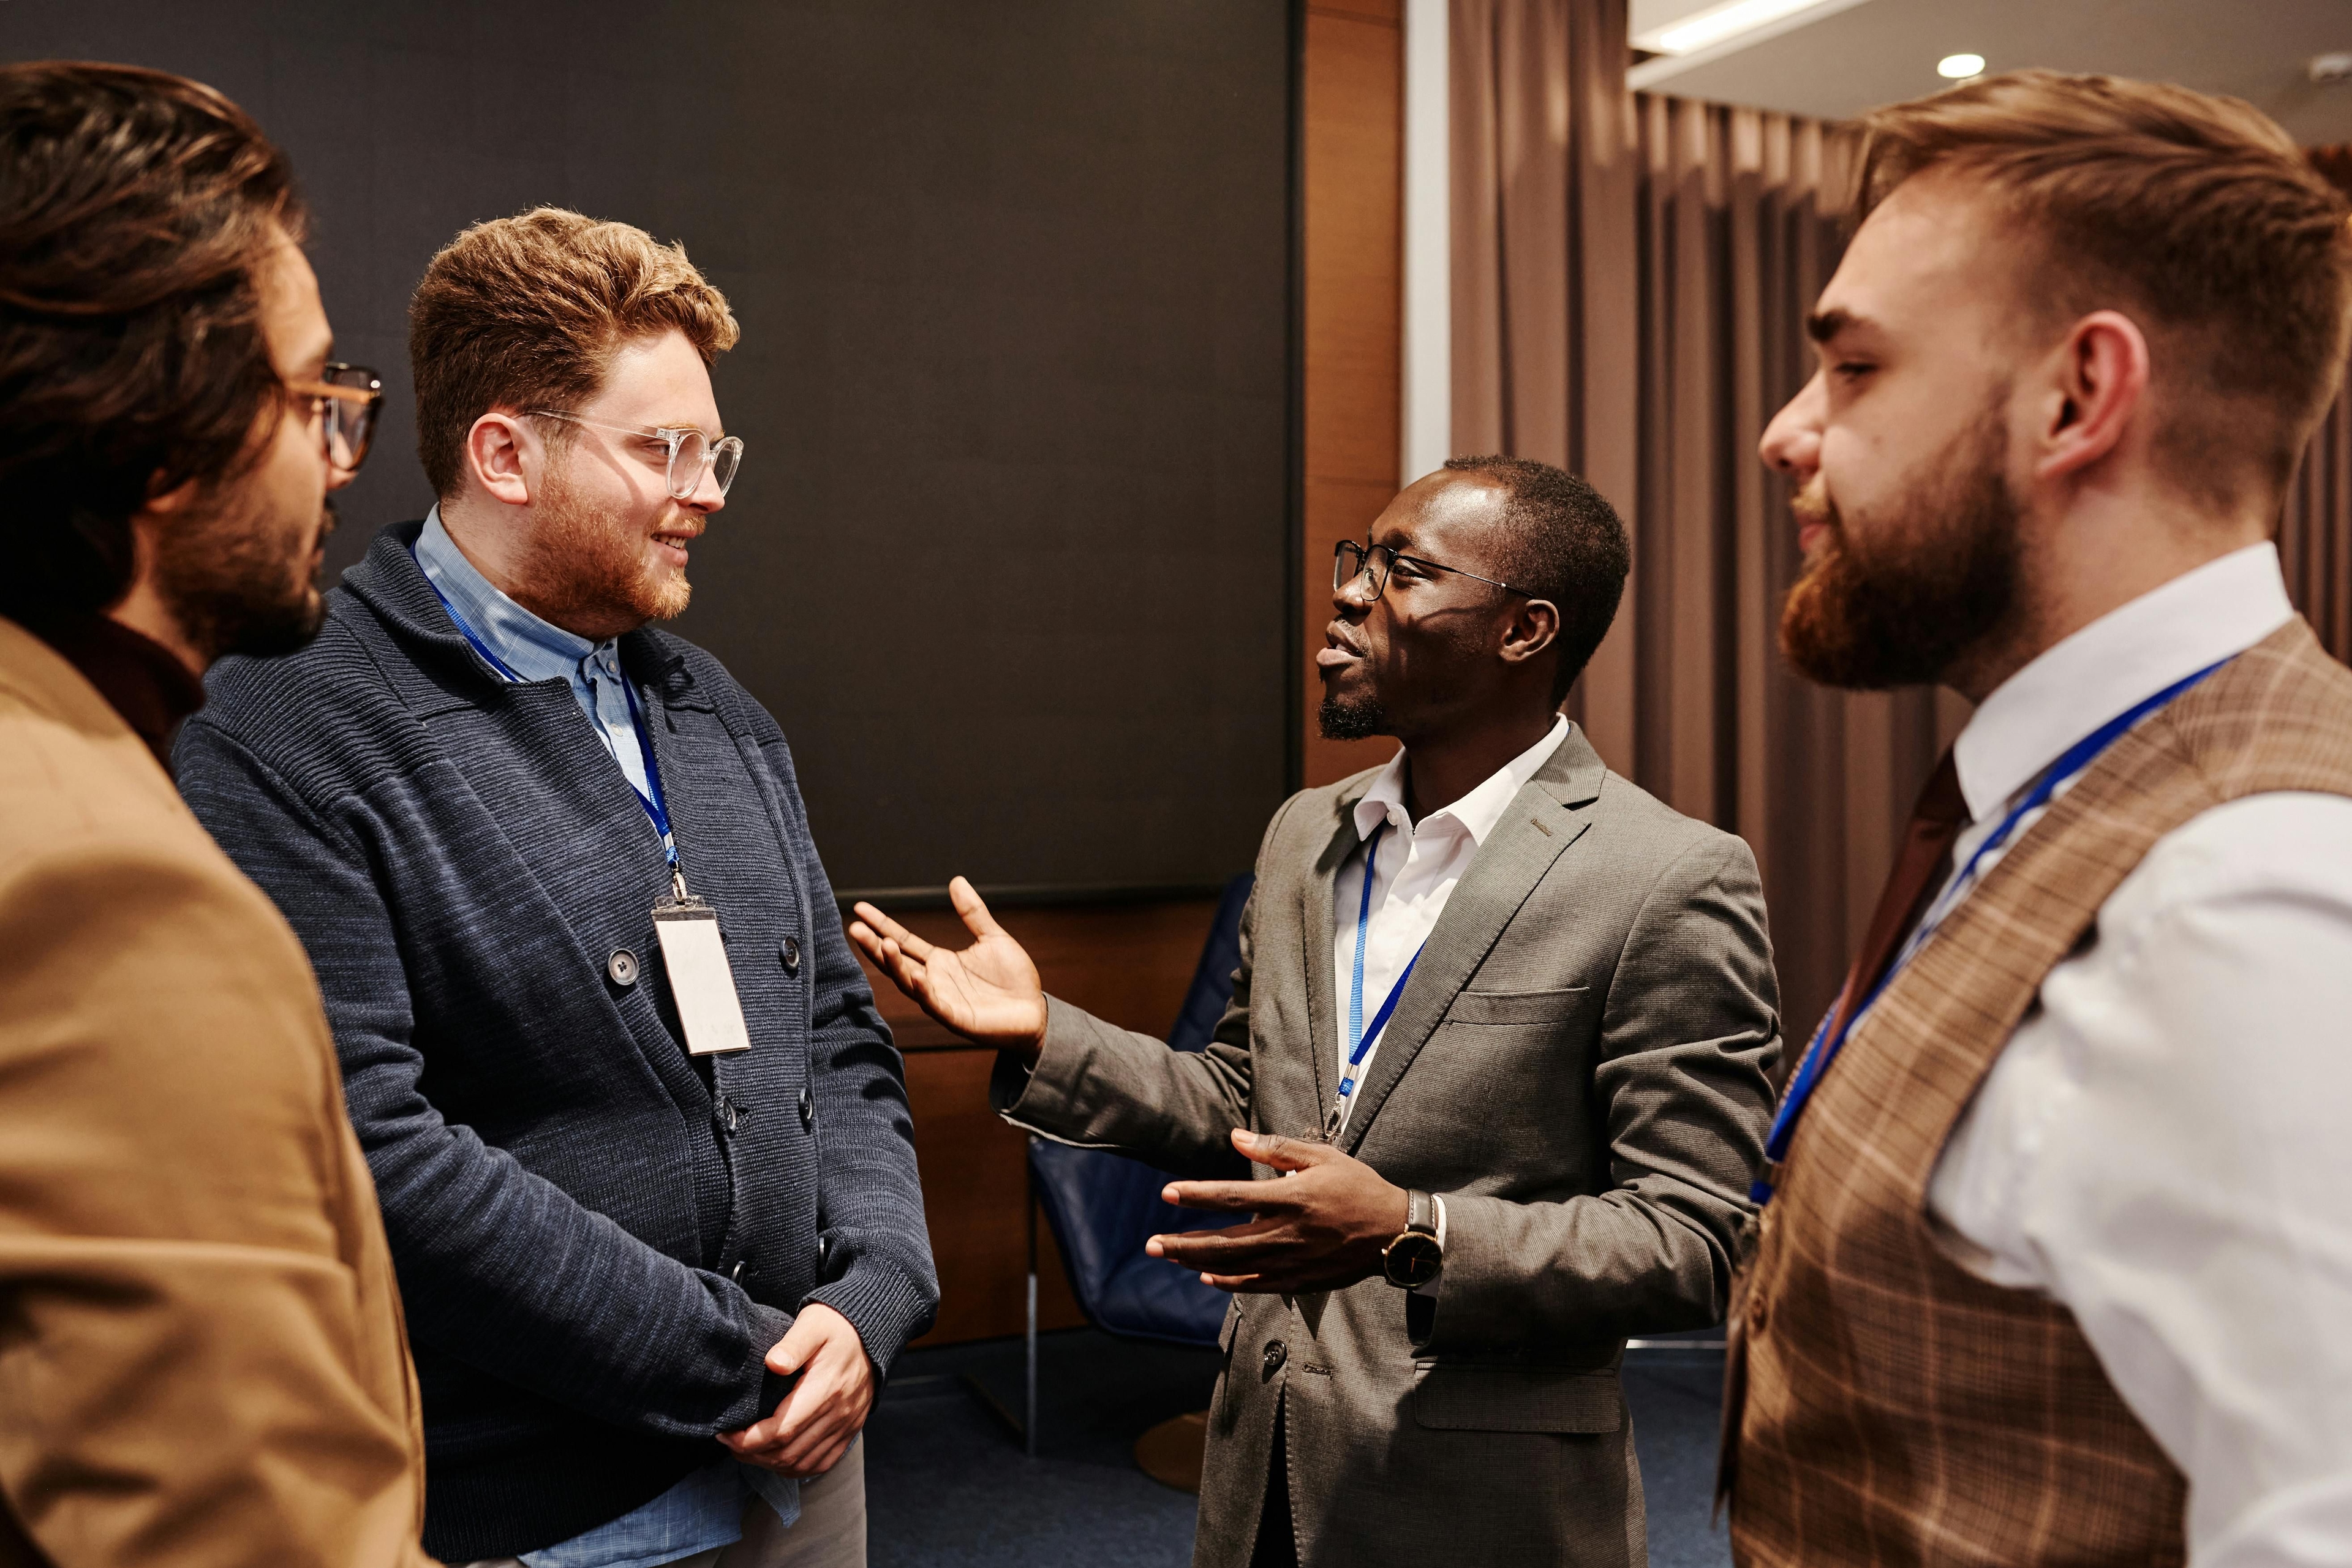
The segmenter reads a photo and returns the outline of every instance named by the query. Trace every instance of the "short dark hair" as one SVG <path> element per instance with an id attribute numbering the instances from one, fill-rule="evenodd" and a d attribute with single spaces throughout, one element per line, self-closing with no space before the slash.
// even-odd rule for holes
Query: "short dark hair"
<path id="1" fill-rule="evenodd" d="M 1623 522 L 1610 503 L 1583 480 L 1558 468 L 1530 459 L 1498 455 L 1450 458 L 1444 468 L 1483 476 L 1499 482 L 1509 495 L 1504 521 L 1505 536 L 1495 564 L 1511 585 L 1554 605 L 1560 617 L 1552 700 L 1561 702 L 1612 624 L 1631 567 L 1630 542 Z"/>
<path id="2" fill-rule="evenodd" d="M 165 72 L 98 63 L 34 62 L 0 68 L 0 484 L 1 616 L 37 624 L 100 611 L 127 591 L 133 564 L 130 521 L 152 491 L 229 479 L 258 452 L 255 436 L 265 409 L 282 394 L 263 331 L 253 268 L 281 236 L 299 239 L 305 221 L 287 161 L 248 116 L 215 89 Z"/>

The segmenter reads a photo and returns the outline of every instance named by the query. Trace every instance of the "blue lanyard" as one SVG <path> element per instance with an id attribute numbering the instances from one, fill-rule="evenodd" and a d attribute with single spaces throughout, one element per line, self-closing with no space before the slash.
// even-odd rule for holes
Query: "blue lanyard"
<path id="1" fill-rule="evenodd" d="M 1370 899 L 1375 873 L 1378 843 L 1387 826 L 1384 822 L 1375 830 L 1368 845 L 1360 907 L 1349 1016 L 1350 1047 L 1347 1073 L 1338 1089 L 1338 1099 L 1345 1103 L 1357 1088 L 1354 1074 L 1389 1022 L 1427 941 L 1413 954 L 1367 1027 L 1363 1020 L 1364 974 Z"/>
<path id="2" fill-rule="evenodd" d="M 677 871 L 678 857 L 667 808 L 656 758 L 630 682 L 624 677 L 621 682 L 640 749 L 650 793 L 637 790 L 633 781 L 630 786 L 657 832 L 664 847 L 666 862 L 675 876 Z M 509 683 L 523 683 L 524 679 L 494 653 L 428 574 L 425 579 L 452 621 L 476 653 Z"/>
<path id="3" fill-rule="evenodd" d="M 2057 790 L 2079 773 L 2136 724 L 2221 668 L 2226 658 L 2168 687 L 2116 716 L 2062 754 L 1975 850 L 1960 871 L 1946 885 L 1880 980 L 1859 1004 L 1847 1012 L 1833 1038 L 1828 1033 L 1840 1010 L 1834 1005 L 1820 1023 L 1786 1090 L 1766 1144 L 1766 1160 L 1775 1166 L 1784 1160 L 1795 1131 L 1822 1075 L 1839 1054 L 1859 1019 L 1876 1002 L 1973 885 L 1984 859 L 2003 847 L 2023 820 L 2048 805 Z M 1751 1200 L 1769 1204 L 1774 1188 L 1768 1179 L 1751 1184 Z"/>

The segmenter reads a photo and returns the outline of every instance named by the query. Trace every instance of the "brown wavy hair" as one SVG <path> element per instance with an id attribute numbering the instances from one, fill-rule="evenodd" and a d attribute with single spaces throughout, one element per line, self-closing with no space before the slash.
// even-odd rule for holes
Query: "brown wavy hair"
<path id="1" fill-rule="evenodd" d="M 410 349 L 416 395 L 419 456 L 436 497 L 446 501 L 457 493 L 467 435 L 485 412 L 550 407 L 564 411 L 600 390 L 611 356 L 631 340 L 672 329 L 683 331 L 708 364 L 737 342 L 738 327 L 722 294 L 700 275 L 680 245 L 661 245 L 641 228 L 557 208 L 542 207 L 469 227 L 433 258 L 410 308 Z M 559 426 L 545 433 L 552 444 L 570 439 L 571 426 Z"/>
<path id="2" fill-rule="evenodd" d="M 2158 447 L 2177 480 L 2220 501 L 2251 480 L 2283 492 L 2308 437 L 2340 385 L 2352 331 L 2352 207 L 2276 123 L 2246 102 L 2166 84 L 2028 69 L 1984 79 L 1927 98 L 1874 110 L 1856 121 L 1857 222 L 1905 181 L 1938 167 L 1981 181 L 2007 204 L 2027 242 L 2021 293 L 2034 329 L 2054 331 L 2102 307 L 2121 310 L 2147 332 L 2158 364 Z"/>
<path id="3" fill-rule="evenodd" d="M 253 437 L 281 391 L 260 326 L 254 266 L 282 236 L 300 239 L 307 223 L 288 162 L 249 117 L 215 89 L 169 73 L 100 63 L 34 62 L 0 68 L 0 616 L 37 624 L 83 616 L 114 603 L 128 589 L 132 565 L 131 519 L 148 497 L 193 479 L 208 486 L 234 477 L 258 451 Z"/>

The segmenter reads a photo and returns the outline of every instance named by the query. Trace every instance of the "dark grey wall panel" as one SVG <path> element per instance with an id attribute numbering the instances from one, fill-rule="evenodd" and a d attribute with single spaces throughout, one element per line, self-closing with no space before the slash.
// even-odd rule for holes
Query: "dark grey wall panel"
<path id="1" fill-rule="evenodd" d="M 231 5 L 173 0 L 0 1 L 0 56 L 114 58 L 190 73 L 238 99 L 289 150 L 318 216 L 313 252 L 344 354 L 385 370 L 392 414 L 376 458 L 344 500 L 331 569 L 355 559 L 374 530 L 429 504 L 414 452 L 403 310 L 429 254 L 467 223 L 545 201 L 634 222 L 685 245 L 735 305 L 745 336 L 716 374 L 721 409 L 748 450 L 731 500 L 696 554 L 697 601 L 677 629 L 713 648 L 775 713 L 793 742 L 820 845 L 843 887 L 933 884 L 960 870 L 985 883 L 1080 887 L 1211 883 L 1245 867 L 1283 785 L 1289 58 L 1283 0 L 735 0 L 707 4 Z"/>

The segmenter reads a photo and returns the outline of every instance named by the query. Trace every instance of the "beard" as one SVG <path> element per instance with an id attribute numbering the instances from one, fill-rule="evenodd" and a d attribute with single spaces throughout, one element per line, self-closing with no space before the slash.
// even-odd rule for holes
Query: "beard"
<path id="1" fill-rule="evenodd" d="M 526 588 L 534 612 L 560 626 L 625 616 L 639 624 L 675 618 L 688 608 L 692 590 L 684 574 L 646 561 L 647 531 L 639 520 L 594 500 L 571 482 L 567 462 L 551 462 L 534 511 L 533 569 Z"/>
<path id="2" fill-rule="evenodd" d="M 1376 698 L 1344 699 L 1328 692 L 1321 700 L 1317 715 L 1320 737 L 1335 741 L 1360 740 L 1390 732 L 1387 711 Z"/>
<path id="3" fill-rule="evenodd" d="M 325 613 L 312 557 L 315 545 L 331 532 L 336 521 L 331 502 L 322 503 L 315 541 L 272 525 L 257 496 L 231 494 L 222 497 L 202 514 L 160 532 L 155 544 L 154 582 L 158 595 L 189 643 L 209 659 L 234 654 L 268 658 L 287 655 L 307 645 L 319 633 Z"/>
<path id="4" fill-rule="evenodd" d="M 1800 673 L 1822 685 L 1849 689 L 1877 689 L 1936 682 L 2012 624 L 2021 602 L 2021 510 L 2004 479 L 2007 437 L 1996 407 L 1954 442 L 1894 510 L 1874 521 L 1867 542 L 1852 534 L 1818 480 L 1791 504 L 1801 522 L 1826 524 L 1827 539 L 1788 595 L 1780 628 L 1780 647 Z"/>

